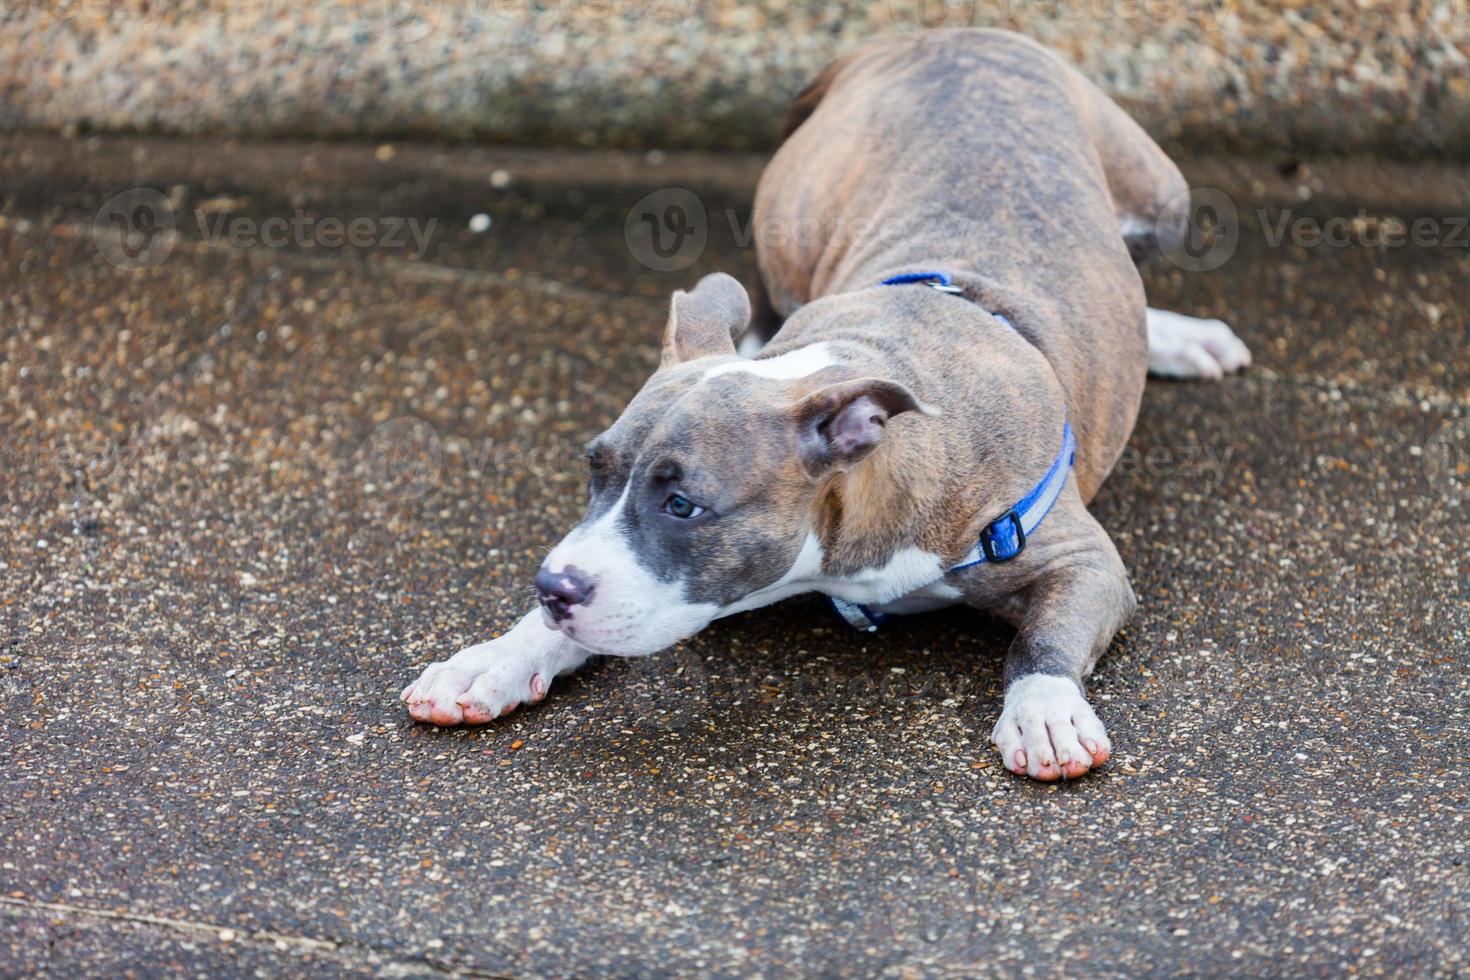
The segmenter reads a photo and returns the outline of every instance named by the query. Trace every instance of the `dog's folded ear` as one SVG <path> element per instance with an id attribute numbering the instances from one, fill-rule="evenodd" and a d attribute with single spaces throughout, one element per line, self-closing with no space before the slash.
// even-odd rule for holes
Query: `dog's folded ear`
<path id="1" fill-rule="evenodd" d="M 795 415 L 798 428 L 798 450 L 804 467 L 811 476 L 819 476 L 835 468 L 845 468 L 865 458 L 880 444 L 888 420 L 907 411 L 917 411 L 927 416 L 939 416 L 938 410 L 924 404 L 905 386 L 882 378 L 867 377 L 830 384 L 804 397 L 796 406 Z"/>
<path id="2" fill-rule="evenodd" d="M 736 279 L 724 273 L 715 273 L 702 278 L 691 292 L 677 291 L 673 294 L 668 322 L 664 332 L 661 365 L 665 367 L 706 356 L 735 354 L 734 338 L 745 330 L 751 318 L 751 304 L 746 291 Z"/>

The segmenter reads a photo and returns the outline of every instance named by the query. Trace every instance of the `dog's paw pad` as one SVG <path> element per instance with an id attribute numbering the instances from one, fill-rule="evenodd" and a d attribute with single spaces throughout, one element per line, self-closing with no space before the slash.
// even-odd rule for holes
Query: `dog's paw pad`
<path id="1" fill-rule="evenodd" d="M 1046 675 L 1031 675 L 1013 683 L 1007 693 L 1003 712 L 992 733 L 992 739 L 1010 771 L 1044 781 L 1078 777 L 1108 760 L 1111 747 L 1104 727 L 1075 684 L 1065 678 Z"/>
<path id="2" fill-rule="evenodd" d="M 1251 363 L 1251 354 L 1248 348 L 1227 324 L 1219 320 L 1196 318 L 1169 312 L 1149 309 L 1148 314 L 1148 369 L 1154 375 L 1173 378 L 1218 380 L 1226 374 L 1242 369 Z"/>

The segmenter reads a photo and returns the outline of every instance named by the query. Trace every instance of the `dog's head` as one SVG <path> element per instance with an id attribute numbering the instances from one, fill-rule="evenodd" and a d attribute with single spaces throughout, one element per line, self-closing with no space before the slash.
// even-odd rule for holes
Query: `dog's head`
<path id="1" fill-rule="evenodd" d="M 675 292 L 664 336 L 661 365 L 615 423 L 587 446 L 590 503 L 583 521 L 551 552 L 535 579 L 546 622 L 589 650 L 616 655 L 647 655 L 699 631 L 720 613 L 796 574 L 799 557 L 810 561 L 810 539 L 818 494 L 833 476 L 865 459 L 878 447 L 890 417 L 923 407 L 904 386 L 841 367 L 819 343 L 776 358 L 749 360 L 737 357 L 732 339 L 747 327 L 751 309 L 745 290 L 730 276 L 718 274 L 705 277 L 692 292 Z"/>

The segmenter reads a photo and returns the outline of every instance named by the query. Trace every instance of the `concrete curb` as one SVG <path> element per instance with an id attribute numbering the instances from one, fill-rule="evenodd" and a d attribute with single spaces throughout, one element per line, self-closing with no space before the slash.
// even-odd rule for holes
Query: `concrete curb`
<path id="1" fill-rule="evenodd" d="M 1388 156 L 1455 155 L 1470 145 L 1470 0 L 1388 0 L 1368 6 L 1249 4 L 1235 0 L 1007 0 L 995 5 L 914 0 L 746 4 L 733 0 L 326 0 L 304 6 L 269 0 L 144 3 L 138 0 L 22 1 L 0 7 L 0 128 L 280 136 L 462 139 L 552 145 L 758 149 L 771 145 L 786 103 L 826 62 L 872 37 L 931 26 L 994 26 L 1021 30 L 1066 55 L 1122 102 L 1162 140 L 1198 149 L 1378 152 Z"/>

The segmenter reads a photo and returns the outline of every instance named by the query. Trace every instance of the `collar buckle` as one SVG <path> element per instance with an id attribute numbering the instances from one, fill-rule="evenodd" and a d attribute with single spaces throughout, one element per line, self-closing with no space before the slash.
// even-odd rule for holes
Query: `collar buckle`
<path id="1" fill-rule="evenodd" d="M 1013 506 L 1000 518 L 988 525 L 981 533 L 979 542 L 986 561 L 993 563 L 1001 563 L 1009 561 L 1021 554 L 1028 542 L 1020 514 Z"/>

